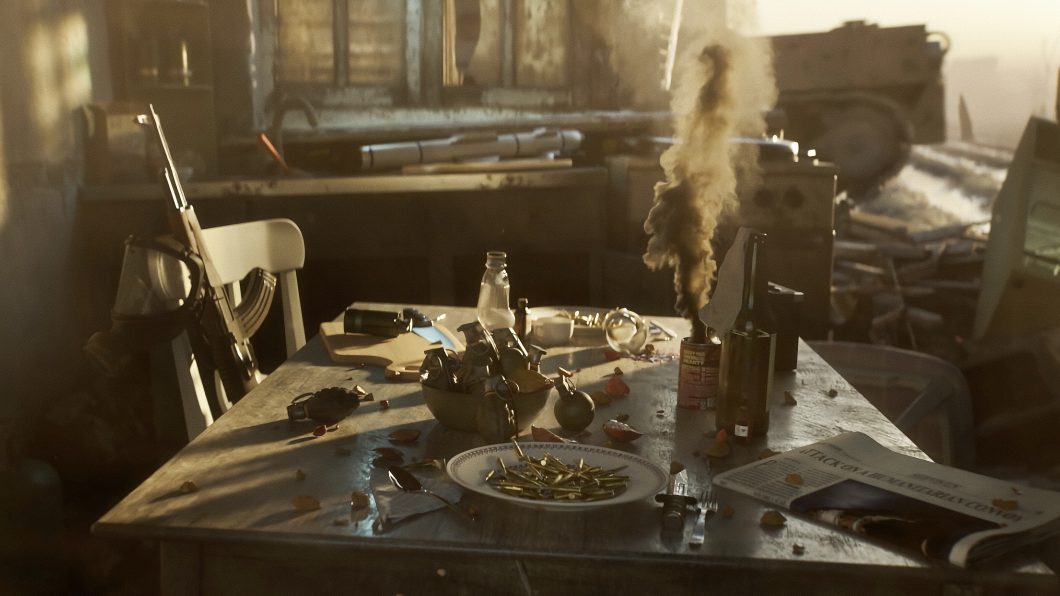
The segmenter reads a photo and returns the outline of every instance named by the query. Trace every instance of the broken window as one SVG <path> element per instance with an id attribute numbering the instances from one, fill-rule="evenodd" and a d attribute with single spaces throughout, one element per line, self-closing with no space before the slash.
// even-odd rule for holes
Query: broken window
<path id="1" fill-rule="evenodd" d="M 276 6 L 278 21 L 277 80 L 282 83 L 386 87 L 401 84 L 404 70 L 404 3 L 390 0 L 278 0 Z"/>

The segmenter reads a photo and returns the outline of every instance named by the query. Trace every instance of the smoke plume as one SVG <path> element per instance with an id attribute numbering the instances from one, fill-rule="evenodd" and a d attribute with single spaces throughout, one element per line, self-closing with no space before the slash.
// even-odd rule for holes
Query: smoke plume
<path id="1" fill-rule="evenodd" d="M 757 153 L 751 145 L 732 145 L 729 140 L 736 135 L 760 137 L 766 130 L 762 111 L 771 106 L 775 96 L 769 56 L 762 41 L 743 37 L 727 29 L 722 28 L 700 37 L 698 54 L 677 71 L 671 104 L 674 120 L 675 143 L 659 158 L 667 179 L 656 185 L 653 205 L 643 227 L 650 236 L 643 260 L 650 269 L 673 268 L 677 312 L 692 321 L 693 341 L 705 342 L 707 329 L 697 314 L 708 300 L 713 276 L 716 270 L 711 241 L 721 213 L 736 206 L 738 174 L 743 188 L 753 186 L 758 177 Z"/>

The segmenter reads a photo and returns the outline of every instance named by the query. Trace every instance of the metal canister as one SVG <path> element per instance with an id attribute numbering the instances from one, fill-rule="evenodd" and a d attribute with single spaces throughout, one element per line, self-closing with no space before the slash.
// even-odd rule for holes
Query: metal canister
<path id="1" fill-rule="evenodd" d="M 704 410 L 713 410 L 717 407 L 721 344 L 717 337 L 709 334 L 707 343 L 693 342 L 691 338 L 683 338 L 680 347 L 679 372 L 677 398 L 678 406 L 689 409 Z"/>

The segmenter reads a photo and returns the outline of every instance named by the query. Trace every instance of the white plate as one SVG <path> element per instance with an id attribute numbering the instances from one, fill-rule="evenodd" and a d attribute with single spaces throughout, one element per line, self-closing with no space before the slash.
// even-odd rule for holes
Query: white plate
<path id="1" fill-rule="evenodd" d="M 453 480 L 468 490 L 530 508 L 549 511 L 579 511 L 632 502 L 651 497 L 663 490 L 667 481 L 667 472 L 658 465 L 639 456 L 608 448 L 574 443 L 542 442 L 528 442 L 519 444 L 524 452 L 530 457 L 541 457 L 547 452 L 565 463 L 574 464 L 580 459 L 584 459 L 586 464 L 607 469 L 625 466 L 621 473 L 629 477 L 629 485 L 624 492 L 611 499 L 585 502 L 569 501 L 540 501 L 520 498 L 502 493 L 488 485 L 485 478 L 489 470 L 496 468 L 498 456 L 508 467 L 521 465 L 512 444 L 498 444 L 472 449 L 461 453 L 448 460 L 446 471 Z"/>

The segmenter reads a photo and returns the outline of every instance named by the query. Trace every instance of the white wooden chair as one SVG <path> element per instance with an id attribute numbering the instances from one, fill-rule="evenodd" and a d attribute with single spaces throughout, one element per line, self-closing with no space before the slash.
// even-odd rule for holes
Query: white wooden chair
<path id="1" fill-rule="evenodd" d="M 238 304 L 242 298 L 239 284 L 253 269 L 259 268 L 277 275 L 282 304 L 286 351 L 288 358 L 306 343 L 296 271 L 304 266 L 305 251 L 303 237 L 297 225 L 289 219 L 269 219 L 209 228 L 202 231 L 203 241 L 233 305 Z M 189 440 L 201 433 L 214 419 L 187 333 L 181 333 L 171 344 L 187 434 Z M 227 411 L 230 404 L 216 375 L 212 380 L 222 411 Z"/>

